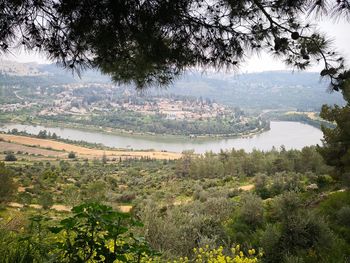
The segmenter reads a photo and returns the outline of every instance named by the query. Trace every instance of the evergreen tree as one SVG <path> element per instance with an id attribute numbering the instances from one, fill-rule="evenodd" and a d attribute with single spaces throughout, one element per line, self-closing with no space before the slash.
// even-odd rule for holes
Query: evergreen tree
<path id="1" fill-rule="evenodd" d="M 346 0 L 333 1 L 317 0 L 239 0 L 235 1 L 223 0 L 206 1 L 202 0 L 179 0 L 175 1 L 153 0 L 105 0 L 67 0 L 63 1 L 49 0 L 9 0 L 0 2 L 0 52 L 5 52 L 14 47 L 22 46 L 26 49 L 40 51 L 46 54 L 48 58 L 58 62 L 64 66 L 78 71 L 85 67 L 97 68 L 108 74 L 117 82 L 132 83 L 141 88 L 153 84 L 163 85 L 167 84 L 189 67 L 221 67 L 236 68 L 251 52 L 267 51 L 282 58 L 286 63 L 299 69 L 304 69 L 314 62 L 322 61 L 324 65 L 323 76 L 328 76 L 331 80 L 332 88 L 336 90 L 334 84 L 344 70 L 343 58 L 334 52 L 326 38 L 311 25 L 304 22 L 305 14 L 338 17 L 350 15 L 350 2 Z"/>
<path id="2" fill-rule="evenodd" d="M 327 105 L 323 105 L 320 116 L 328 121 L 336 123 L 336 129 L 321 127 L 324 134 L 323 147 L 318 147 L 318 150 L 328 165 L 335 167 L 336 176 L 341 177 L 348 185 L 350 181 L 350 78 L 350 71 L 348 71 L 340 75 L 340 80 L 335 83 L 343 95 L 346 105 L 342 107 L 336 105 L 332 107 Z"/>

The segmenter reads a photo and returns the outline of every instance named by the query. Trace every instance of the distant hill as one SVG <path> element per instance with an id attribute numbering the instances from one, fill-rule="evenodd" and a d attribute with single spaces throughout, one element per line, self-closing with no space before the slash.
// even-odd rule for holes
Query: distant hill
<path id="1" fill-rule="evenodd" d="M 304 110 L 319 110 L 323 104 L 344 104 L 341 94 L 335 92 L 331 93 L 327 92 L 327 82 L 320 80 L 318 73 L 310 73 L 306 72 L 300 73 L 293 73 L 289 71 L 273 71 L 271 72 L 254 73 L 239 75 L 211 74 L 202 74 L 195 72 L 189 73 L 177 81 L 167 92 L 183 95 L 208 97 L 222 103 L 243 108 L 270 109 L 281 108 L 292 108 Z"/>
<path id="2" fill-rule="evenodd" d="M 43 75 L 45 74 L 38 69 L 38 64 L 34 63 L 21 63 L 10 61 L 4 60 L 0 60 L 0 74 L 6 74 L 12 76 L 38 76 Z"/>
<path id="3" fill-rule="evenodd" d="M 318 73 L 301 72 L 294 73 L 290 71 L 275 71 L 235 75 L 209 72 L 205 74 L 191 71 L 187 73 L 179 79 L 169 88 L 153 90 L 149 90 L 146 92 L 161 94 L 169 94 L 170 93 L 180 95 L 207 98 L 228 105 L 248 109 L 298 109 L 304 111 L 318 111 L 323 104 L 344 104 L 341 94 L 327 92 L 327 81 L 320 81 Z M 82 78 L 80 78 L 69 71 L 56 66 L 55 64 L 48 64 L 44 65 L 33 63 L 21 63 L 6 61 L 0 61 L 0 85 L 35 85 L 44 86 L 42 85 L 64 84 L 78 82 L 101 82 L 106 83 L 110 82 L 110 78 L 95 70 L 87 70 L 82 73 Z"/>
<path id="4" fill-rule="evenodd" d="M 56 64 L 41 64 L 43 65 L 38 65 L 38 67 L 39 71 L 44 72 L 45 72 L 50 75 L 55 76 L 62 76 L 60 77 L 65 78 L 67 77 L 72 79 L 77 82 L 110 82 L 110 78 L 106 75 L 102 75 L 99 71 L 90 69 L 81 72 L 81 79 L 75 72 L 74 76 L 73 73 L 69 70 L 67 70 L 57 66 Z"/>
<path id="5" fill-rule="evenodd" d="M 49 64 L 27 63 L 19 63 L 17 62 L 0 60 L 0 75 L 6 75 L 9 77 L 16 77 L 20 79 L 22 77 L 28 78 L 35 79 L 40 83 L 44 82 L 47 83 L 56 82 L 54 83 L 58 84 L 77 82 L 110 82 L 110 77 L 103 75 L 98 71 L 89 69 L 82 72 L 81 77 L 69 70 L 59 67 L 55 64 Z"/>

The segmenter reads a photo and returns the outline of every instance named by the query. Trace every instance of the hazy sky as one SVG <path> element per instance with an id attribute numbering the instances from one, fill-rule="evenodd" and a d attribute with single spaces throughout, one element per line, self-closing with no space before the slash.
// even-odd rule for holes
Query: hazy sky
<path id="1" fill-rule="evenodd" d="M 348 62 L 347 65 L 350 65 L 350 22 L 342 20 L 338 22 L 330 21 L 318 21 L 317 25 L 321 32 L 325 32 L 333 42 L 336 49 L 346 60 Z M 288 69 L 288 67 L 282 62 L 277 59 L 272 58 L 271 56 L 265 53 L 258 56 L 254 56 L 246 62 L 246 67 L 241 67 L 241 72 L 251 72 L 269 70 L 275 70 Z M 321 64 L 309 69 L 311 71 L 318 71 L 323 69 L 323 65 Z"/>
<path id="2" fill-rule="evenodd" d="M 336 22 L 332 21 L 318 21 L 317 24 L 320 31 L 325 32 L 330 38 L 334 40 L 334 45 L 339 53 L 343 55 L 346 59 L 348 63 L 346 64 L 350 65 L 350 23 L 347 21 L 340 21 Z M 274 58 L 270 55 L 265 53 L 261 53 L 260 55 L 254 55 L 243 64 L 239 71 L 240 73 L 251 72 L 256 72 L 270 70 L 282 70 L 289 69 L 282 62 Z M 26 52 L 17 50 L 13 50 L 11 55 L 4 56 L 0 57 L 0 59 L 6 59 L 21 62 L 51 63 L 42 55 L 37 53 L 31 52 Z M 321 65 L 308 69 L 311 71 L 318 71 L 323 68 Z M 312 24 L 315 24 L 314 20 Z"/>

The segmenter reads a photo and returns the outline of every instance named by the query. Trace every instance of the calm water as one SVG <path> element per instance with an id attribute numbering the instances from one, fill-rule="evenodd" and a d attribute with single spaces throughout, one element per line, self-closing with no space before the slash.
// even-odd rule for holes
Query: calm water
<path id="1" fill-rule="evenodd" d="M 138 150 L 145 150 L 149 149 L 162 150 L 177 152 L 193 149 L 196 153 L 203 153 L 207 151 L 219 152 L 222 149 L 243 149 L 249 152 L 254 149 L 263 150 L 270 150 L 274 146 L 278 148 L 283 145 L 288 149 L 300 149 L 305 146 L 315 145 L 321 143 L 322 133 L 320 130 L 309 125 L 295 122 L 271 122 L 270 130 L 261 134 L 248 138 L 216 139 L 200 140 L 188 140 L 157 138 L 143 138 L 127 135 L 116 135 L 66 128 L 53 128 L 41 126 L 37 126 L 16 124 L 8 124 L 0 127 L 0 131 L 7 131 L 15 128 L 21 131 L 26 131 L 32 134 L 38 134 L 39 131 L 46 129 L 48 132 L 55 133 L 62 138 L 74 140 L 81 140 L 93 143 L 101 143 L 107 146 L 119 148 L 128 148 Z"/>

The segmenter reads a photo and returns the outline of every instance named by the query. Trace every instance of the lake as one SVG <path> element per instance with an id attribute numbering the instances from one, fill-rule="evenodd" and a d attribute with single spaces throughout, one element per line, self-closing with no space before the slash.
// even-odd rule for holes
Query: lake
<path id="1" fill-rule="evenodd" d="M 120 148 L 125 148 L 137 150 L 146 150 L 151 149 L 168 151 L 173 152 L 180 152 L 193 149 L 197 153 L 203 153 L 207 151 L 219 152 L 222 149 L 243 149 L 250 153 L 254 148 L 260 150 L 266 151 L 270 150 L 274 147 L 279 148 L 282 144 L 287 149 L 300 149 L 306 146 L 320 144 L 323 136 L 322 131 L 309 125 L 296 122 L 271 122 L 270 126 L 270 130 L 257 135 L 252 136 L 248 138 L 240 138 L 202 139 L 198 140 L 192 139 L 175 139 L 171 138 L 167 139 L 163 137 L 145 138 L 129 135 L 117 135 L 67 128 L 56 128 L 40 126 L 17 124 L 6 124 L 0 127 L 0 131 L 7 131 L 15 128 L 21 131 L 25 131 L 32 134 L 38 134 L 40 130 L 47 130 L 48 132 L 55 133 L 62 138 L 73 140 L 81 140 L 92 143 L 100 143 L 106 146 Z"/>

